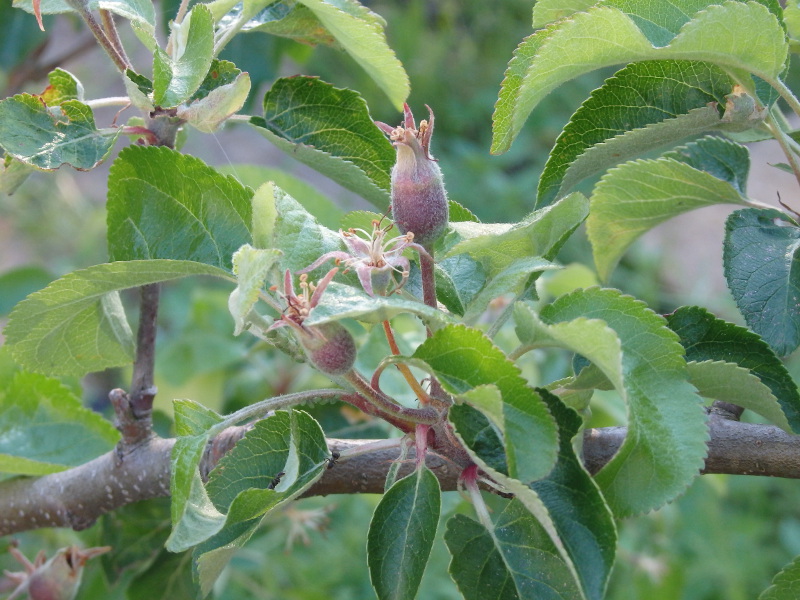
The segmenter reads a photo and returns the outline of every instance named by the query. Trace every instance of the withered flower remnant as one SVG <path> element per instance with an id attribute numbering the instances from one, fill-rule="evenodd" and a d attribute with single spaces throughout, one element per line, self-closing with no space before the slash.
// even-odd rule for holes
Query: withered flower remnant
<path id="1" fill-rule="evenodd" d="M 326 253 L 299 273 L 308 273 L 330 259 L 334 259 L 336 264 L 355 271 L 364 290 L 371 296 L 379 295 L 384 296 L 395 292 L 402 288 L 409 275 L 410 267 L 409 260 L 403 255 L 404 249 L 411 248 L 421 254 L 427 254 L 426 250 L 419 244 L 413 241 L 415 236 L 411 231 L 385 241 L 386 235 L 392 228 L 392 224 L 382 228 L 379 220 L 372 220 L 373 232 L 357 228 L 339 232 L 350 252 L 334 251 Z M 400 273 L 401 279 L 398 284 L 392 275 L 395 271 Z M 389 290 L 391 283 L 395 284 L 393 288 Z"/>

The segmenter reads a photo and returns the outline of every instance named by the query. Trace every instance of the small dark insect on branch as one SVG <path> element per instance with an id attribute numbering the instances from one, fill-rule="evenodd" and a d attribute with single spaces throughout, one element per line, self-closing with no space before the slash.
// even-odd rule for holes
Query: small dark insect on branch
<path id="1" fill-rule="evenodd" d="M 331 457 L 330 457 L 326 459 L 328 463 L 327 468 L 328 469 L 332 469 L 337 463 L 337 462 L 341 455 L 340 452 L 334 450 L 331 454 Z"/>
<path id="2" fill-rule="evenodd" d="M 272 489 L 276 488 L 279 483 L 280 483 L 281 479 L 285 474 L 285 472 L 279 472 L 273 479 L 268 486 L 267 489 Z"/>

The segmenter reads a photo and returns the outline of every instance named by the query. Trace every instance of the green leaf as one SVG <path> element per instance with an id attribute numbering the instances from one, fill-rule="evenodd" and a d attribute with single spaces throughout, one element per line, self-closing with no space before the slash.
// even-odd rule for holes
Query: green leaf
<path id="1" fill-rule="evenodd" d="M 303 44 L 314 46 L 319 44 L 334 45 L 336 40 L 310 9 L 298 3 L 288 2 L 284 0 L 268 4 L 266 0 L 254 3 L 247 3 L 253 6 L 245 9 L 248 14 L 253 13 L 252 17 L 248 19 L 242 30 L 248 32 L 257 31 L 294 40 Z M 211 5 L 213 13 L 218 14 L 217 4 L 222 9 L 223 2 L 215 2 Z M 236 6 L 229 14 L 236 14 Z"/>
<path id="2" fill-rule="evenodd" d="M 368 560 L 372 584 L 379 599 L 414 600 L 431 551 L 438 523 L 441 505 L 441 494 L 438 479 L 423 465 L 411 474 L 395 483 L 383 496 L 374 513 L 370 524 L 367 544 Z"/>
<path id="3" fill-rule="evenodd" d="M 207 595 L 216 578 L 235 550 L 247 540 L 265 513 L 299 496 L 323 474 L 328 464 L 329 453 L 323 432 L 313 418 L 301 411 L 277 411 L 274 416 L 256 422 L 254 426 L 219 463 L 210 476 L 207 487 L 209 496 L 217 510 L 226 514 L 224 527 L 196 549 L 198 578 L 203 596 Z M 283 474 L 275 485 L 279 472 Z"/>
<path id="4" fill-rule="evenodd" d="M 653 227 L 673 217 L 695 209 L 721 203 L 748 205 L 748 201 L 734 185 L 695 167 L 689 155 L 697 146 L 693 144 L 686 147 L 686 156 L 680 150 L 674 156 L 682 156 L 682 161 L 667 156 L 654 160 L 635 160 L 610 170 L 595 187 L 591 200 L 591 209 L 587 222 L 587 233 L 592 244 L 596 266 L 601 279 L 608 280 L 614 267 L 625 250 L 639 237 Z M 720 162 L 730 159 L 726 166 L 746 175 L 749 162 L 745 148 L 717 137 L 699 141 L 710 152 L 717 152 Z M 744 151 L 745 157 L 740 156 L 739 148 Z"/>
<path id="5" fill-rule="evenodd" d="M 0 193 L 4 194 L 11 195 L 19 188 L 36 169 L 33 167 L 14 158 L 10 155 L 6 155 L 0 165 Z"/>
<path id="6" fill-rule="evenodd" d="M 49 85 L 40 96 L 46 105 L 51 106 L 56 106 L 68 100 L 84 101 L 84 90 L 82 85 L 75 76 L 64 70 L 58 68 L 48 74 Z"/>
<path id="7" fill-rule="evenodd" d="M 385 136 L 373 123 L 364 100 L 351 90 L 339 89 L 317 79 L 308 77 L 292 77 L 278 80 L 264 97 L 265 119 L 254 117 L 250 121 L 260 133 L 283 151 L 365 198 L 383 211 L 389 202 L 390 172 L 395 160 L 395 150 Z"/>
<path id="8" fill-rule="evenodd" d="M 572 15 L 577 12 L 584 11 L 597 3 L 597 0 L 538 0 L 534 6 L 533 11 L 533 27 L 537 29 L 551 23 Z"/>
<path id="9" fill-rule="evenodd" d="M 154 31 L 155 23 L 155 12 L 152 0 L 87 0 L 86 5 L 89 10 L 96 10 L 100 9 L 107 10 L 143 26 L 149 31 Z M 75 11 L 67 0 L 40 0 L 40 10 L 42 14 L 57 14 Z M 32 14 L 34 13 L 32 0 L 13 0 L 13 6 L 20 8 Z"/>
<path id="10" fill-rule="evenodd" d="M 575 411 L 567 407 L 555 396 L 544 390 L 539 391 L 559 425 L 559 458 L 553 470 L 545 479 L 531 483 L 529 487 L 535 492 L 548 511 L 560 539 L 577 573 L 582 589 L 589 600 L 602 600 L 614 562 L 617 538 L 613 515 L 594 480 L 585 469 L 573 446 L 573 440 L 582 429 L 583 420 Z"/>
<path id="11" fill-rule="evenodd" d="M 195 275 L 212 275 L 225 278 L 229 277 L 226 272 L 212 266 L 186 261 L 153 260 L 110 263 L 98 265 L 71 273 L 55 281 L 42 290 L 33 294 L 17 305 L 10 315 L 4 334 L 15 360 L 26 369 L 50 375 L 80 375 L 130 363 L 134 354 L 133 336 L 124 314 L 118 294 L 119 290 Z"/>
<path id="12" fill-rule="evenodd" d="M 797 308 L 800 303 L 800 229 L 786 214 L 774 209 L 745 209 L 731 213 L 726 222 L 726 236 L 723 248 L 723 261 L 726 280 L 736 303 L 750 328 L 758 334 L 780 355 L 786 355 L 795 350 L 800 342 L 800 313 Z"/>
<path id="13" fill-rule="evenodd" d="M 594 363 L 609 378 L 628 406 L 628 432 L 625 442 L 611 461 L 597 474 L 596 479 L 616 516 L 635 515 L 658 507 L 679 495 L 698 473 L 705 459 L 707 433 L 704 413 L 699 398 L 688 381 L 682 349 L 675 334 L 666 327 L 666 322 L 640 302 L 617 291 L 592 288 L 567 294 L 542 309 L 539 319 L 526 305 L 518 304 L 516 310 L 517 333 L 522 343 L 534 347 L 556 345 L 575 351 Z"/>
<path id="14" fill-rule="evenodd" d="M 437 298 L 451 312 L 463 316 L 467 306 L 472 302 L 483 287 L 486 279 L 482 265 L 466 254 L 460 254 L 438 262 L 435 266 Z M 419 283 L 421 291 L 421 277 Z M 412 271 L 412 275 L 418 271 Z"/>
<path id="15" fill-rule="evenodd" d="M 195 590 L 192 578 L 192 572 L 191 553 L 175 554 L 162 549 L 147 569 L 137 574 L 131 581 L 126 591 L 128 600 L 168 600 L 178 598 L 195 598 Z"/>
<path id="16" fill-rule="evenodd" d="M 800 593 L 800 557 L 796 557 L 793 561 L 786 566 L 777 574 L 773 580 L 772 585 L 759 595 L 758 600 L 793 600 L 797 598 Z"/>
<path id="17" fill-rule="evenodd" d="M 430 307 L 416 300 L 407 299 L 397 295 L 387 296 L 370 296 L 358 288 L 333 281 L 326 290 L 318 306 L 313 309 L 304 323 L 310 326 L 318 326 L 322 324 L 347 318 L 352 318 L 371 323 L 378 323 L 403 313 L 413 314 L 432 326 L 450 323 L 453 319 L 444 312 Z"/>
<path id="18" fill-rule="evenodd" d="M 222 422 L 222 417 L 212 410 L 192 400 L 186 399 L 174 399 L 173 403 L 175 430 L 178 437 L 203 435 L 212 427 Z"/>
<path id="19" fill-rule="evenodd" d="M 195 5 L 180 24 L 171 23 L 172 31 L 170 38 L 173 50 L 173 57 L 168 56 L 163 50 L 157 49 L 154 58 L 153 70 L 154 104 L 164 107 L 174 107 L 190 99 L 204 81 L 211 66 L 213 56 L 214 36 L 212 14 L 205 5 Z"/>
<path id="20" fill-rule="evenodd" d="M 448 520 L 445 541 L 452 556 L 449 571 L 465 600 L 582 600 L 583 596 L 569 568 L 561 558 L 556 548 L 542 527 L 518 500 L 512 500 L 497 517 L 491 530 L 460 513 Z"/>
<path id="21" fill-rule="evenodd" d="M 432 370 L 446 390 L 454 394 L 463 394 L 479 386 L 490 384 L 496 386 L 502 395 L 503 405 L 502 411 L 503 421 L 498 428 L 503 436 L 508 465 L 509 475 L 524 482 L 539 479 L 547 474 L 555 462 L 557 446 L 556 428 L 551 415 L 538 393 L 527 385 L 519 370 L 481 331 L 460 325 L 449 325 L 436 332 L 415 350 L 412 358 L 424 361 Z M 474 406 L 483 412 L 481 406 Z"/>
<path id="22" fill-rule="evenodd" d="M 468 222 L 459 222 L 449 224 L 459 240 L 442 258 L 447 258 L 466 253 L 483 264 L 489 277 L 494 277 L 512 264 L 515 260 L 528 257 L 541 257 L 547 260 L 552 260 L 560 247 L 585 218 L 589 211 L 587 199 L 581 193 L 573 193 L 552 205 L 533 212 L 517 224 L 488 224 Z"/>
<path id="23" fill-rule="evenodd" d="M 109 155 L 119 134 L 119 129 L 101 131 L 96 128 L 93 113 L 88 106 L 76 100 L 67 100 L 51 110 L 37 97 L 27 94 L 20 94 L 0 101 L 0 146 L 10 155 L 27 164 L 43 170 L 54 170 L 65 164 L 80 170 L 91 170 Z"/>
<path id="24" fill-rule="evenodd" d="M 665 33 L 656 31 L 643 20 L 633 18 L 621 10 L 608 6 L 597 6 L 576 14 L 534 34 L 522 42 L 507 70 L 494 115 L 494 134 L 492 152 L 498 154 L 508 149 L 532 110 L 547 94 L 560 85 L 583 74 L 605 66 L 648 60 L 695 60 L 709 62 L 734 72 L 740 83 L 751 89 L 753 83 L 745 80 L 748 72 L 767 80 L 776 78 L 783 69 L 787 58 L 788 46 L 779 20 L 763 5 L 755 3 L 726 2 L 722 5 L 712 5 L 694 15 L 667 45 L 657 47 L 647 36 Z"/>
<path id="25" fill-rule="evenodd" d="M 243 106 L 248 96 L 251 84 L 249 75 L 241 72 L 232 82 L 215 88 L 202 98 L 193 100 L 189 104 L 178 107 L 177 116 L 204 133 L 213 133 L 231 116 L 239 111 Z"/>
<path id="26" fill-rule="evenodd" d="M 280 265 L 281 270 L 288 269 L 293 272 L 304 269 L 328 252 L 343 249 L 343 243 L 338 233 L 320 224 L 317 218 L 292 197 L 273 184 L 271 194 L 265 193 L 263 200 L 264 204 L 261 208 L 263 218 L 258 227 L 263 228 L 265 241 L 269 240 L 269 245 L 280 249 L 284 252 Z M 322 273 L 330 267 L 326 265 L 317 269 L 311 273 Z"/>
<path id="27" fill-rule="evenodd" d="M 532 274 L 561 268 L 557 265 L 541 258 L 522 258 L 514 261 L 506 268 L 493 277 L 470 302 L 463 316 L 464 323 L 473 326 L 485 311 L 491 301 L 500 296 L 507 294 L 512 294 L 516 295 L 522 292 Z"/>
<path id="28" fill-rule="evenodd" d="M 800 394 L 789 372 L 765 341 L 747 329 L 719 319 L 701 307 L 682 307 L 666 317 L 669 327 L 679 335 L 681 344 L 685 347 L 687 361 L 723 361 L 734 363 L 756 375 L 771 391 L 778 401 L 794 433 L 800 433 Z"/>
<path id="29" fill-rule="evenodd" d="M 731 93 L 734 83 L 730 76 L 716 66 L 701 62 L 668 60 L 634 63 L 619 71 L 591 95 L 572 116 L 557 140 L 543 171 L 538 186 L 537 207 L 548 205 L 568 192 L 582 180 L 650 150 L 672 144 L 721 125 L 722 117 L 720 106 L 725 106 L 725 95 Z"/>
<path id="30" fill-rule="evenodd" d="M 459 438 L 473 458 L 482 468 L 487 467 L 493 471 L 505 475 L 509 473 L 507 457 L 504 446 L 503 433 L 496 423 L 498 419 L 496 407 L 492 406 L 488 402 L 502 402 L 502 397 L 496 387 L 491 385 L 481 385 L 460 395 L 460 399 L 466 403 L 452 406 L 448 413 L 448 419 L 455 428 Z M 491 415 L 493 419 L 486 416 Z"/>
<path id="31" fill-rule="evenodd" d="M 221 175 L 198 159 L 164 147 L 148 146 L 132 146 L 122 150 L 110 170 L 107 211 L 109 254 L 112 260 L 169 259 L 201 262 L 227 269 L 231 268 L 232 255 L 244 244 L 251 241 L 252 191 L 238 183 L 234 178 Z"/>
<path id="32" fill-rule="evenodd" d="M 770 390 L 756 375 L 734 363 L 719 361 L 705 361 L 687 363 L 690 382 L 698 390 L 698 394 L 706 398 L 728 402 L 756 412 L 789 433 L 793 433 L 777 399 Z"/>
<path id="33" fill-rule="evenodd" d="M 281 254 L 281 250 L 269 249 L 256 249 L 246 243 L 233 255 L 233 271 L 237 278 L 238 285 L 231 294 L 228 303 L 229 309 L 234 319 L 235 325 L 234 335 L 240 335 L 245 329 L 248 316 L 258 300 L 260 291 L 264 288 L 268 272 L 279 258 Z"/>
<path id="34" fill-rule="evenodd" d="M 0 472 L 22 475 L 44 475 L 82 464 L 111 450 L 119 439 L 119 434 L 113 426 L 100 415 L 83 407 L 79 398 L 74 395 L 71 390 L 57 380 L 33 373 L 18 370 L 0 374 Z"/>
<path id="35" fill-rule="evenodd" d="M 232 166 L 221 166 L 216 169 L 223 174 L 235 176 L 244 185 L 257 190 L 263 183 L 272 182 L 287 194 L 299 202 L 308 212 L 316 217 L 322 225 L 335 231 L 339 229 L 341 217 L 345 212 L 328 197 L 311 184 L 281 169 L 252 165 L 238 165 Z M 254 219 L 258 216 L 254 206 Z M 254 239 L 255 232 L 258 228 L 254 226 Z"/>
<path id="36" fill-rule="evenodd" d="M 367 19 L 359 18 L 353 9 L 345 10 L 347 2 L 337 3 L 326 2 L 322 0 L 297 0 L 310 9 L 346 52 L 360 65 L 387 96 L 396 108 L 400 110 L 410 91 L 409 79 L 401 63 L 387 43 L 382 23 L 373 18 Z M 351 5 L 358 4 L 351 1 Z"/>

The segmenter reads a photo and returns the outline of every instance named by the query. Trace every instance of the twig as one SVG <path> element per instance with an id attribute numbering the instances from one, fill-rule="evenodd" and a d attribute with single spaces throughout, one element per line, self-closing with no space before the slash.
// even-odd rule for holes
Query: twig
<path id="1" fill-rule="evenodd" d="M 137 349 L 129 395 L 129 400 L 133 414 L 138 419 L 150 420 L 153 400 L 157 392 L 154 383 L 155 342 L 157 327 L 157 319 L 159 299 L 159 284 L 148 284 L 140 288 L 140 317 L 137 338 Z"/>
<path id="2" fill-rule="evenodd" d="M 37 478 L 18 478 L 0 482 L 0 536 L 43 527 L 86 528 L 102 515 L 132 502 L 169 495 L 170 453 L 174 440 L 154 437 L 133 450 L 122 465 L 118 465 L 116 453 L 110 452 L 86 464 L 61 472 Z M 703 472 L 765 476 L 800 479 L 800 436 L 791 435 L 774 426 L 749 424 L 711 416 L 709 452 Z M 398 449 L 380 448 L 374 452 L 360 453 L 358 448 L 375 440 L 329 440 L 329 446 L 339 452 L 353 455 L 326 471 L 322 479 L 309 489 L 305 496 L 353 493 L 383 493 L 387 470 L 398 455 Z M 627 430 L 624 426 L 587 430 L 584 434 L 584 461 L 590 472 L 595 473 L 608 462 L 624 441 Z M 436 474 L 444 491 L 456 490 L 462 466 L 429 451 L 426 465 Z M 206 454 L 200 472 L 208 472 L 226 450 L 247 432 L 247 427 L 231 427 L 213 441 L 224 450 Z M 407 473 L 414 464 L 403 465 Z"/>
<path id="3" fill-rule="evenodd" d="M 70 7 L 74 9 L 82 18 L 100 45 L 106 52 L 120 71 L 124 72 L 130 66 L 125 58 L 120 54 L 112 41 L 108 38 L 103 29 L 94 16 L 88 8 L 86 3 L 80 0 L 66 0 Z"/>
<path id="4" fill-rule="evenodd" d="M 103 29 L 110 42 L 111 42 L 126 65 L 130 66 L 131 63 L 125 51 L 116 26 L 113 15 L 110 11 L 104 9 L 100 9 L 99 12 Z"/>

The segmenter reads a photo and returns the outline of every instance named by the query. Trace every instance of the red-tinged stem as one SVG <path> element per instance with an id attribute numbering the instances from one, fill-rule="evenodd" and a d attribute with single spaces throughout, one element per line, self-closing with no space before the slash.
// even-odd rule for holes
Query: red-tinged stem
<path id="1" fill-rule="evenodd" d="M 428 447 L 428 434 L 430 430 L 430 425 L 420 424 L 416 426 L 415 437 L 416 459 L 416 468 L 418 469 L 425 464 L 425 459 Z"/>
<path id="2" fill-rule="evenodd" d="M 112 41 L 108 37 L 103 29 L 89 9 L 86 2 L 79 0 L 67 0 L 68 5 L 76 11 L 84 21 L 100 45 L 106 52 L 120 71 L 124 72 L 130 66 L 128 62 L 119 52 Z"/>
<path id="3" fill-rule="evenodd" d="M 158 140 L 154 132 L 147 128 L 138 126 L 124 126 L 121 128 L 123 134 L 130 135 L 140 135 L 145 138 L 150 145 L 158 145 Z"/>
<path id="4" fill-rule="evenodd" d="M 390 422 L 387 417 L 404 422 L 412 426 L 419 424 L 426 424 L 431 425 L 441 421 L 441 416 L 438 411 L 428 407 L 418 409 L 402 407 L 382 392 L 373 388 L 364 378 L 352 369 L 342 377 L 354 388 L 354 390 L 378 411 L 377 415 Z M 371 410 L 368 414 L 377 414 Z M 408 431 L 405 427 L 401 430 Z"/>
<path id="5" fill-rule="evenodd" d="M 413 375 L 407 365 L 399 363 L 396 366 L 404 377 L 422 405 L 430 404 L 431 400 L 428 394 L 424 391 L 419 383 Z M 384 329 L 391 351 L 395 355 L 400 355 L 401 353 L 397 344 L 389 320 L 384 320 L 383 325 Z M 377 387 L 374 382 L 373 380 L 373 387 Z"/>
<path id="6" fill-rule="evenodd" d="M 435 271 L 435 265 L 432 249 L 428 249 L 428 254 L 420 253 L 419 256 L 422 284 L 423 292 L 423 300 L 425 304 L 433 308 L 438 308 L 436 294 Z"/>

